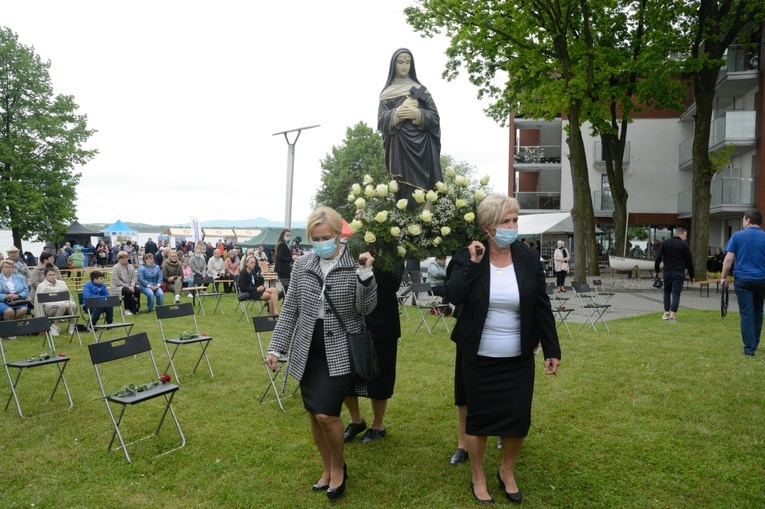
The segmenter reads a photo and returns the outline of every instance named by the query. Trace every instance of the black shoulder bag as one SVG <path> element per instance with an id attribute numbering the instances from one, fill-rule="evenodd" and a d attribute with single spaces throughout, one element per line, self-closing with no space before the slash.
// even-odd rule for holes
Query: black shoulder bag
<path id="1" fill-rule="evenodd" d="M 347 337 L 351 377 L 354 382 L 366 382 L 374 380 L 379 374 L 379 368 L 377 360 L 375 347 L 369 331 L 365 331 L 353 334 L 349 333 L 342 318 L 333 304 L 326 289 L 324 293 L 327 302 L 337 318 Z"/>

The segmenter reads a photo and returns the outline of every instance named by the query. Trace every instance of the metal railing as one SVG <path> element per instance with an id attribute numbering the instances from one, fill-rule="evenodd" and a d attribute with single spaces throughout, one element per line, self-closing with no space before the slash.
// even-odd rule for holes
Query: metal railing
<path id="1" fill-rule="evenodd" d="M 719 177 L 712 180 L 710 187 L 711 197 L 711 201 L 710 208 L 725 207 L 751 207 L 755 205 L 756 182 L 757 178 L 729 177 Z M 692 190 L 688 189 L 678 194 L 678 214 L 686 214 L 692 212 Z"/>
<path id="2" fill-rule="evenodd" d="M 539 145 L 531 146 L 515 146 L 514 162 L 517 164 L 561 164 L 561 146 Z"/>
<path id="3" fill-rule="evenodd" d="M 605 160 L 603 154 L 603 147 L 601 141 L 595 141 L 594 144 L 595 153 L 594 156 L 594 164 L 605 164 Z M 629 164 L 630 160 L 630 143 L 631 142 L 627 141 L 624 152 L 622 161 L 623 165 Z"/>
<path id="4" fill-rule="evenodd" d="M 727 62 L 727 72 L 742 72 L 755 71 L 759 70 L 760 50 L 761 44 L 736 44 L 729 46 L 726 52 Z"/>
<path id="5" fill-rule="evenodd" d="M 531 209 L 538 210 L 560 210 L 560 192 L 516 192 L 514 197 L 518 200 L 521 210 L 527 210 Z"/>
<path id="6" fill-rule="evenodd" d="M 710 147 L 714 146 L 725 141 L 727 139 L 756 139 L 756 111 L 729 111 L 717 118 L 713 121 L 710 136 Z"/>

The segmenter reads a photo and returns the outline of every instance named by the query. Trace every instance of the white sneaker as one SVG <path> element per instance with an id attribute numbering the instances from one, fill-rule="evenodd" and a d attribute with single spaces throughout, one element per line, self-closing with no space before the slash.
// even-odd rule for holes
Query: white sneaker
<path id="1" fill-rule="evenodd" d="M 193 297 L 192 293 L 188 292 L 186 295 L 187 298 L 191 298 Z"/>
<path id="2" fill-rule="evenodd" d="M 180 295 L 175 295 L 175 298 L 174 303 L 176 303 L 176 304 L 181 302 L 181 298 Z"/>
<path id="3" fill-rule="evenodd" d="M 134 314 L 131 311 L 127 310 L 125 310 L 124 313 L 125 316 L 131 316 Z"/>
<path id="4" fill-rule="evenodd" d="M 60 334 L 60 327 L 57 325 L 51 325 L 50 327 L 50 331 L 52 336 L 59 336 Z"/>
<path id="5" fill-rule="evenodd" d="M 74 323 L 70 323 L 67 330 L 68 334 L 72 335 L 74 334 L 76 330 L 76 326 Z"/>
<path id="6" fill-rule="evenodd" d="M 666 314 L 663 314 L 662 319 L 665 320 L 669 320 L 670 318 L 669 314 L 668 313 L 664 313 Z"/>

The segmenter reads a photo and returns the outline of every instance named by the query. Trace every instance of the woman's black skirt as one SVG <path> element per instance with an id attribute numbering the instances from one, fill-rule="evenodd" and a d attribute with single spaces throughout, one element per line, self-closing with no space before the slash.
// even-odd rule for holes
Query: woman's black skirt
<path id="1" fill-rule="evenodd" d="M 300 385 L 304 406 L 307 411 L 314 414 L 324 414 L 339 417 L 345 397 L 352 393 L 352 387 L 350 374 L 337 377 L 330 377 L 324 340 L 323 320 L 317 320 L 314 329 L 307 362 Z"/>
<path id="2" fill-rule="evenodd" d="M 556 285 L 560 287 L 565 285 L 565 279 L 567 275 L 567 271 L 557 271 L 556 274 Z"/>
<path id="3" fill-rule="evenodd" d="M 530 426 L 535 371 L 534 356 L 505 358 L 494 358 L 478 356 L 475 364 L 471 364 L 463 359 L 462 363 L 464 384 L 467 398 L 467 413 L 466 434 L 479 436 L 526 437 Z"/>

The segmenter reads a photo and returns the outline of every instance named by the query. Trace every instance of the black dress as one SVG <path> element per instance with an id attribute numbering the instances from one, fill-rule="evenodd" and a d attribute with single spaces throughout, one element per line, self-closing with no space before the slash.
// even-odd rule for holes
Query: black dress
<path id="1" fill-rule="evenodd" d="M 263 294 L 265 290 L 256 290 L 260 286 L 264 286 L 264 280 L 260 273 L 260 268 L 257 263 L 252 274 L 246 268 L 240 272 L 238 283 L 240 292 L 248 294 L 248 299 L 253 300 L 258 300 Z"/>

